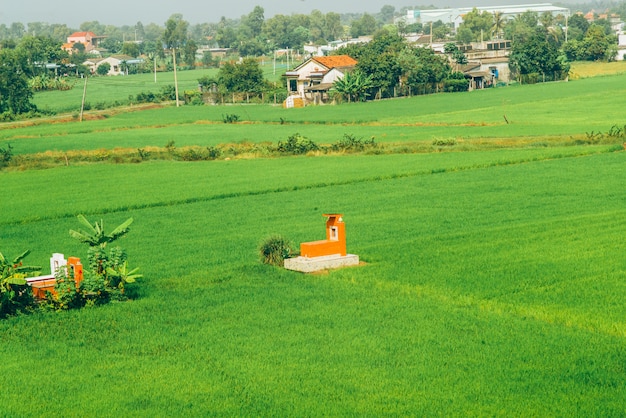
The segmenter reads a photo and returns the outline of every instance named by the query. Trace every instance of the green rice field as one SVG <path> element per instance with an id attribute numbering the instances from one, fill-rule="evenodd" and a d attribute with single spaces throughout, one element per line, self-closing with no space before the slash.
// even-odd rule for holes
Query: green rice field
<path id="1" fill-rule="evenodd" d="M 617 417 L 626 415 L 626 206 L 624 138 L 606 134 L 612 126 L 623 127 L 624 74 L 558 83 L 357 104 L 290 109 L 268 106 L 183 106 L 107 113 L 82 122 L 71 120 L 0 125 L 0 149 L 10 143 L 16 155 L 26 156 L 39 153 L 162 147 L 171 140 L 179 147 L 280 141 L 297 132 L 319 143 L 332 143 L 345 134 L 374 139 L 384 147 L 380 153 L 235 158 L 192 162 L 157 160 L 135 163 L 68 164 L 46 169 L 0 169 L 0 251 L 9 256 L 31 248 L 28 262 L 46 266 L 53 251 L 86 258 L 85 249 L 68 235 L 79 213 L 113 226 L 133 216 L 131 232 L 120 241 L 145 277 L 134 286 L 135 300 L 66 312 L 41 312 L 0 320 L 0 417 L 329 416 L 552 416 Z M 258 247 L 264 239 L 277 233 L 297 243 L 324 238 L 324 212 L 344 213 L 349 252 L 360 256 L 361 266 L 304 275 L 260 263 Z M 410 145 L 454 138 L 454 146 L 412 153 Z M 223 124 L 223 114 L 240 114 L 240 123 Z"/>

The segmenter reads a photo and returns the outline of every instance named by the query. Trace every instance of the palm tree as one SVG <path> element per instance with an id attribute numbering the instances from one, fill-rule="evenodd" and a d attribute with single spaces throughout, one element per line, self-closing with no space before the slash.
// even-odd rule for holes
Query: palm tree
<path id="1" fill-rule="evenodd" d="M 539 19 L 540 23 L 547 29 L 554 25 L 555 21 L 555 17 L 553 16 L 551 12 L 546 12 L 542 13 Z"/>
<path id="2" fill-rule="evenodd" d="M 500 11 L 496 11 L 493 15 L 493 21 L 492 32 L 493 36 L 497 39 L 500 39 L 501 34 L 503 33 L 504 27 L 506 23 L 505 20 Z"/>

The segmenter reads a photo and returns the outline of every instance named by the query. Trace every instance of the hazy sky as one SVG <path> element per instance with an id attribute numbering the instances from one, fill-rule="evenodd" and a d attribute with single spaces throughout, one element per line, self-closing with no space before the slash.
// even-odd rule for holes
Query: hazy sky
<path id="1" fill-rule="evenodd" d="M 264 7 L 266 19 L 276 14 L 309 13 L 316 8 L 325 13 L 332 11 L 337 13 L 356 12 L 374 13 L 380 11 L 381 7 L 387 4 L 394 6 L 398 10 L 404 6 L 434 5 L 438 7 L 481 6 L 532 3 L 537 1 L 511 0 L 474 0 L 470 2 L 459 0 L 407 0 L 403 1 L 389 0 L 281 0 L 275 1 L 261 0 L 112 0 L 83 2 L 74 2 L 47 0 L 0 0 L 0 24 L 39 22 L 67 24 L 71 28 L 78 28 L 83 22 L 96 20 L 105 25 L 133 25 L 140 21 L 144 24 L 153 23 L 161 25 L 174 13 L 179 13 L 192 24 L 207 22 L 218 22 L 221 16 L 236 18 L 249 13 L 257 5 Z"/>

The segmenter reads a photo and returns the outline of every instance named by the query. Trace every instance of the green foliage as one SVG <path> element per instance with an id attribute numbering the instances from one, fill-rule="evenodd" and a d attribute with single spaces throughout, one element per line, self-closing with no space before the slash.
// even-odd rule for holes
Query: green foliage
<path id="1" fill-rule="evenodd" d="M 30 249 L 22 253 L 13 259 L 8 259 L 0 252 L 0 318 L 5 318 L 18 312 L 22 312 L 28 309 L 32 306 L 32 293 L 25 279 L 29 274 L 40 270 L 40 267 L 23 265 L 23 259 L 30 253 Z"/>
<path id="2" fill-rule="evenodd" d="M 494 15 L 486 11 L 480 11 L 475 8 L 463 16 L 463 22 L 460 28 L 462 29 L 471 31 L 472 35 L 472 41 L 479 41 L 482 39 L 489 39 L 491 36 L 494 19 Z"/>
<path id="3" fill-rule="evenodd" d="M 276 266 L 283 266 L 285 259 L 290 257 L 290 255 L 294 252 L 292 243 L 284 237 L 277 235 L 265 239 L 259 246 L 259 252 L 261 260 L 264 264 L 268 264 Z"/>
<path id="4" fill-rule="evenodd" d="M 463 72 L 453 72 L 444 80 L 443 85 L 444 91 L 449 92 L 459 92 L 468 91 L 469 87 L 469 82 L 464 76 Z"/>
<path id="5" fill-rule="evenodd" d="M 373 16 L 365 12 L 360 18 L 352 21 L 350 28 L 350 34 L 353 38 L 357 38 L 361 36 L 374 34 L 378 28 L 378 24 Z"/>
<path id="6" fill-rule="evenodd" d="M 448 147 L 456 145 L 457 143 L 456 139 L 452 138 L 440 138 L 433 140 L 432 144 L 435 146 L 440 147 Z"/>
<path id="7" fill-rule="evenodd" d="M 513 42 L 510 57 L 510 65 L 511 71 L 517 78 L 519 82 L 532 83 L 540 81 L 554 81 L 561 80 L 567 77 L 569 70 L 569 65 L 560 55 L 558 42 L 550 39 L 547 35 L 547 29 L 543 27 L 535 26 L 527 30 L 529 32 L 523 36 L 518 36 Z"/>
<path id="8" fill-rule="evenodd" d="M 344 77 L 336 80 L 333 84 L 333 88 L 332 92 L 336 98 L 350 102 L 365 101 L 369 94 L 369 90 L 373 87 L 372 77 L 365 74 L 360 70 L 357 69 L 351 72 L 347 72 Z"/>
<path id="9" fill-rule="evenodd" d="M 138 274 L 139 268 L 129 269 L 126 251 L 118 246 L 107 248 L 107 244 L 115 241 L 128 233 L 130 224 L 134 221 L 131 217 L 109 233 L 105 233 L 103 220 L 92 225 L 83 215 L 79 215 L 78 219 L 86 231 L 81 231 L 70 230 L 70 236 L 89 246 L 87 253 L 88 265 L 83 281 L 79 288 L 75 287 L 73 273 L 68 277 L 64 269 L 60 269 L 55 288 L 58 295 L 49 297 L 49 304 L 57 309 L 68 309 L 80 307 L 87 305 L 91 306 L 105 303 L 111 300 L 126 300 L 126 284 L 133 283 L 143 275 Z"/>
<path id="10" fill-rule="evenodd" d="M 7 166 L 11 161 L 13 158 L 13 147 L 9 144 L 8 143 L 6 148 L 0 148 L 0 168 Z"/>
<path id="11" fill-rule="evenodd" d="M 125 286 L 129 283 L 135 283 L 137 279 L 142 278 L 144 275 L 138 274 L 139 268 L 129 269 L 127 261 L 126 260 L 121 264 L 112 264 L 113 267 L 107 267 L 106 272 L 107 274 L 108 284 L 105 280 L 105 285 L 117 288 L 121 294 L 125 294 Z"/>
<path id="12" fill-rule="evenodd" d="M 83 300 L 82 295 L 76 285 L 73 271 L 71 269 L 59 268 L 54 275 L 56 280 L 54 288 L 56 294 L 55 296 L 48 294 L 47 303 L 48 301 L 48 307 L 51 307 L 57 310 L 66 310 L 79 308 L 83 306 Z"/>
<path id="13" fill-rule="evenodd" d="M 353 135 L 349 134 L 344 134 L 343 138 L 336 143 L 331 146 L 331 151 L 350 152 L 360 152 L 366 149 L 374 148 L 378 147 L 373 137 L 368 140 L 364 140 Z"/>
<path id="14" fill-rule="evenodd" d="M 41 91 L 48 91 L 52 90 L 65 91 L 72 89 L 74 85 L 74 83 L 63 78 L 52 78 L 45 73 L 43 74 L 37 75 L 29 79 L 29 86 L 34 92 Z"/>
<path id="15" fill-rule="evenodd" d="M 82 242 L 87 244 L 91 247 L 98 247 L 103 250 L 108 244 L 115 241 L 125 235 L 130 231 L 129 226 L 133 223 L 133 218 L 130 218 L 115 228 L 109 233 L 105 233 L 104 226 L 104 220 L 96 221 L 93 225 L 86 219 L 84 215 L 78 215 L 77 218 L 84 228 L 86 230 L 70 230 L 70 236 Z"/>
<path id="16" fill-rule="evenodd" d="M 111 68 L 111 66 L 108 62 L 104 62 L 97 66 L 96 73 L 101 76 L 106 76 L 109 72 Z"/>
<path id="17" fill-rule="evenodd" d="M 316 151 L 320 149 L 320 148 L 317 144 L 305 137 L 298 134 L 290 135 L 286 142 L 279 141 L 277 147 L 277 151 L 281 153 L 287 154 L 298 155 L 305 154 L 312 151 Z"/>
<path id="18" fill-rule="evenodd" d="M 224 88 L 226 92 L 235 93 L 260 93 L 266 89 L 266 82 L 262 71 L 257 60 L 253 58 L 245 58 L 239 63 L 233 63 L 227 62 L 222 65 L 217 77 L 219 85 Z"/>
<path id="19" fill-rule="evenodd" d="M 240 116 L 236 114 L 224 114 L 226 115 L 222 115 L 222 117 L 223 123 L 228 124 L 232 124 L 238 122 L 240 118 Z"/>
<path id="20" fill-rule="evenodd" d="M 564 44 L 563 49 L 569 60 L 590 61 L 614 61 L 617 53 L 617 44 L 614 34 L 607 35 L 602 27 L 593 23 L 588 29 L 581 40 L 574 39 Z"/>
<path id="21" fill-rule="evenodd" d="M 36 106 L 32 102 L 33 92 L 28 83 L 28 76 L 30 70 L 27 64 L 27 59 L 23 51 L 0 48 L 0 89 L 0 114 L 7 113 L 17 115 L 27 113 L 36 110 Z"/>

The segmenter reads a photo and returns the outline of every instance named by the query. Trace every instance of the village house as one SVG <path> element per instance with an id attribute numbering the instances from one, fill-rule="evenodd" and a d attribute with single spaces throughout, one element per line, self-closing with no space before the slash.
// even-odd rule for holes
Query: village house
<path id="1" fill-rule="evenodd" d="M 75 32 L 67 37 L 67 43 L 63 44 L 62 49 L 63 49 L 71 53 L 74 48 L 74 45 L 77 43 L 84 45 L 86 53 L 91 53 L 98 48 L 98 44 L 100 40 L 106 38 L 106 36 L 97 36 L 92 32 L 88 31 L 86 32 Z"/>
<path id="2" fill-rule="evenodd" d="M 127 75 L 129 66 L 138 65 L 144 62 L 144 60 L 140 58 L 135 58 L 125 55 L 113 55 L 106 58 L 91 58 L 82 63 L 87 66 L 92 74 L 96 73 L 98 67 L 104 63 L 108 63 L 111 67 L 106 75 Z"/>
<path id="3" fill-rule="evenodd" d="M 338 55 L 334 56 L 329 56 L 313 57 L 301 64 L 293 70 L 285 73 L 287 81 L 288 97 L 298 96 L 302 100 L 304 104 L 311 103 L 321 103 L 329 98 L 328 93 L 335 81 L 344 77 L 346 73 L 351 71 L 355 68 L 357 61 L 347 55 Z"/>

